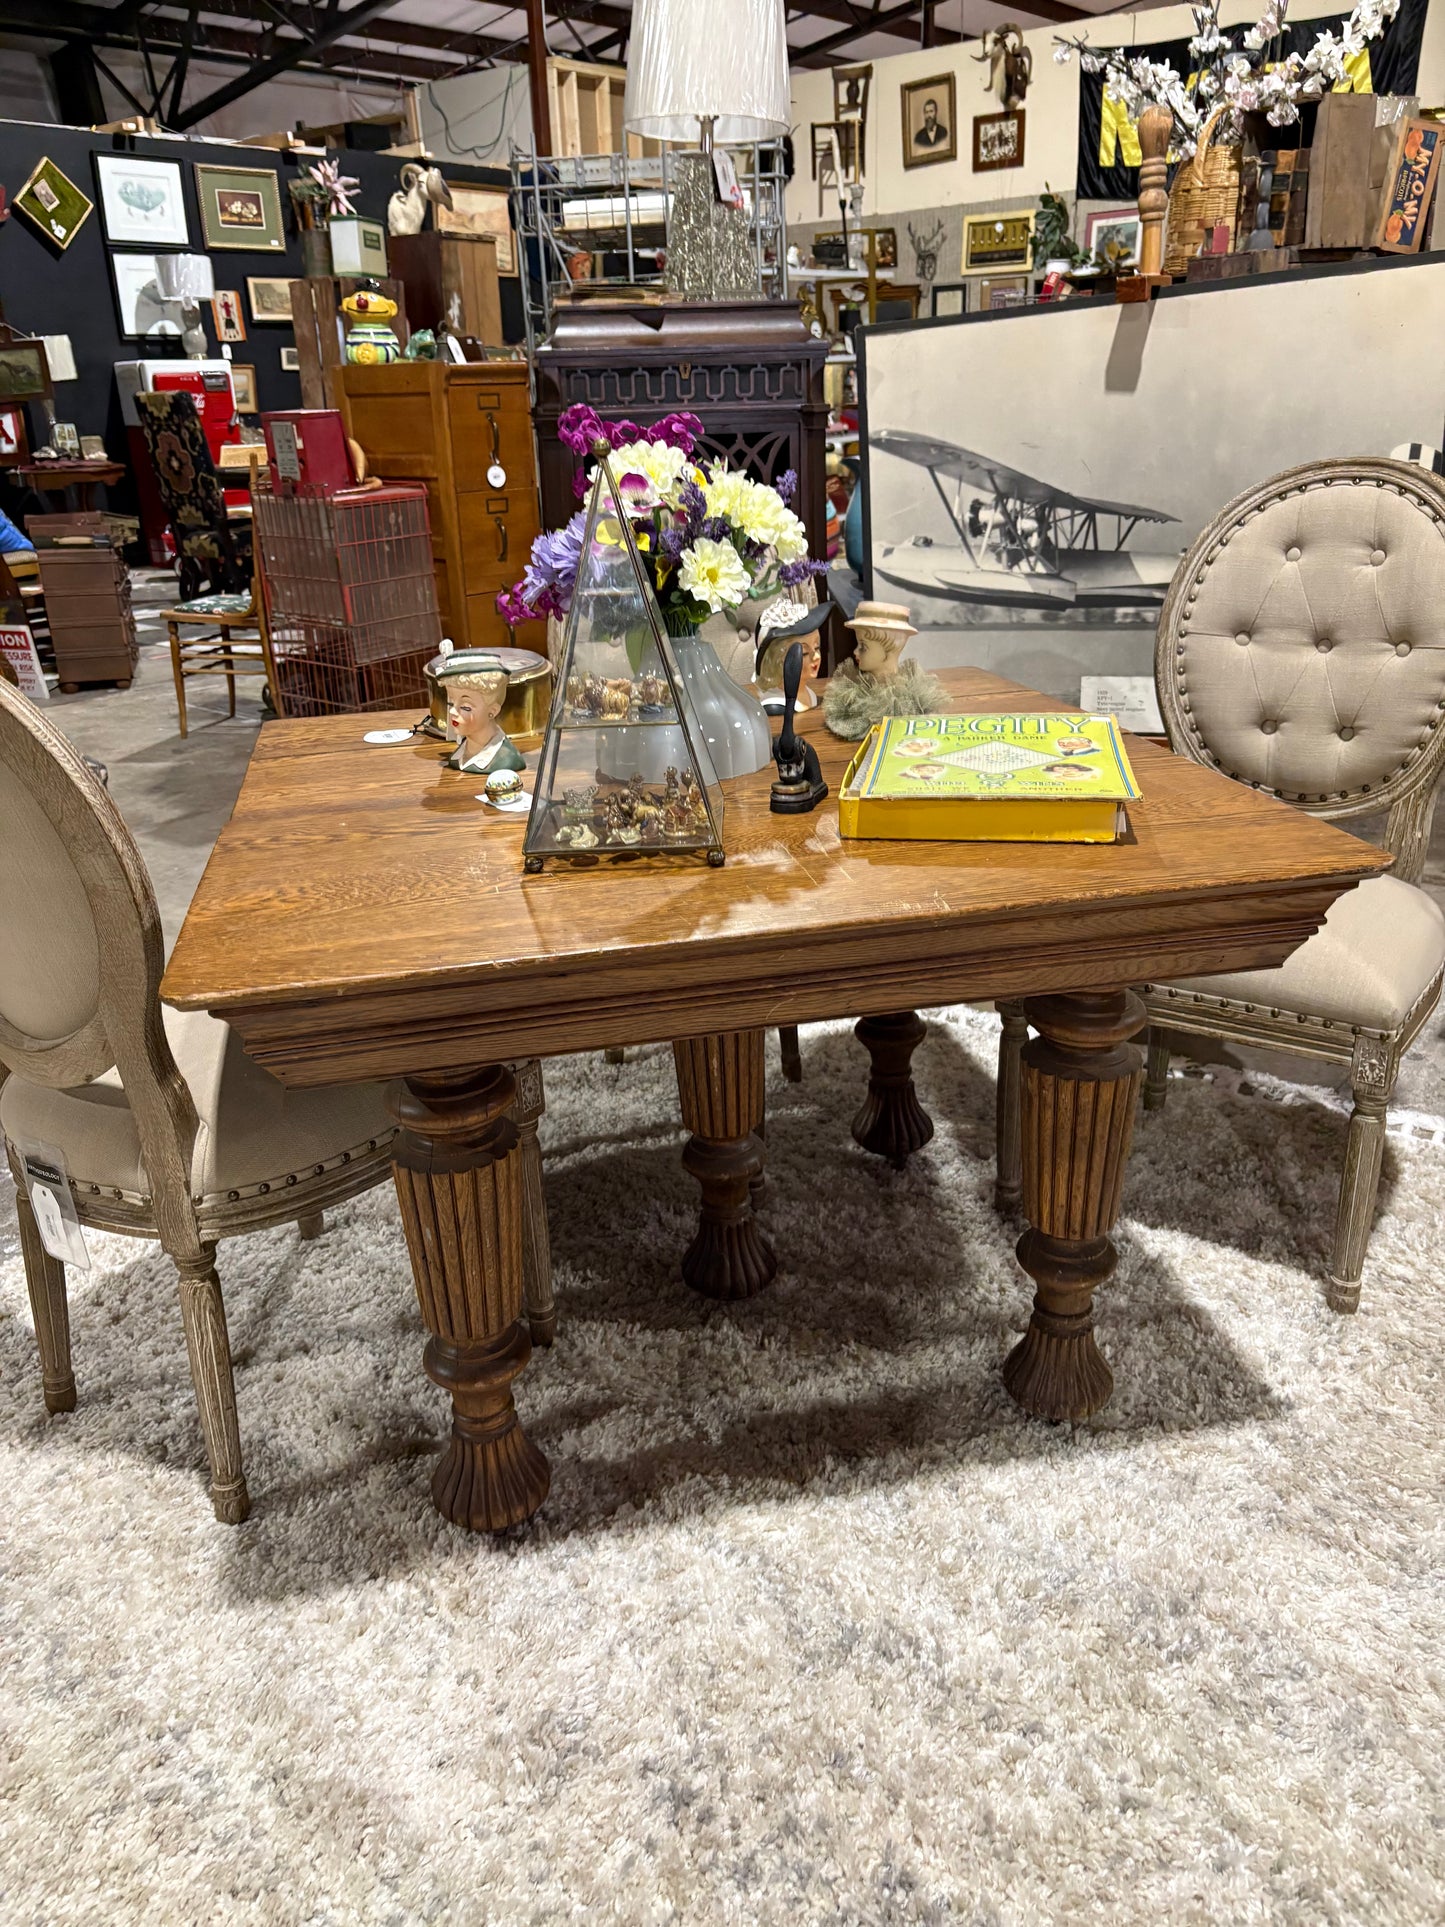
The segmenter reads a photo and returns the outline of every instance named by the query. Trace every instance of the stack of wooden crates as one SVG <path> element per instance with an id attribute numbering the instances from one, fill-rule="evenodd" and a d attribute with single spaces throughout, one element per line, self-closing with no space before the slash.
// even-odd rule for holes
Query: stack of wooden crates
<path id="1" fill-rule="evenodd" d="M 82 683 L 113 682 L 123 689 L 129 687 L 139 658 L 128 576 L 122 558 L 106 532 L 53 533 L 35 530 L 33 519 L 28 529 L 35 544 L 50 639 L 62 693 L 73 694 Z"/>

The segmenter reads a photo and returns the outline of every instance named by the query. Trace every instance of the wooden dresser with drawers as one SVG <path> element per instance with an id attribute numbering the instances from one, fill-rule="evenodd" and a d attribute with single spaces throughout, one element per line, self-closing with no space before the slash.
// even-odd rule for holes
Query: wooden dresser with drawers
<path id="1" fill-rule="evenodd" d="M 387 481 L 418 483 L 427 489 L 438 600 L 445 632 L 458 647 L 508 644 L 509 632 L 494 608 L 497 591 L 520 580 L 540 525 L 528 375 L 524 363 L 508 361 L 460 364 L 402 360 L 388 365 L 344 365 L 328 371 L 335 405 L 344 413 L 348 433 L 364 450 L 371 472 Z M 514 632 L 518 645 L 546 652 L 545 625 L 538 621 Z"/>

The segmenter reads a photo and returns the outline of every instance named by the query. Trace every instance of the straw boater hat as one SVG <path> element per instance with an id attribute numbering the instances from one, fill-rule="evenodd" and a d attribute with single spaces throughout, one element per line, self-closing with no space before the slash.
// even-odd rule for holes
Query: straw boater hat
<path id="1" fill-rule="evenodd" d="M 859 603 L 853 616 L 846 621 L 844 626 L 855 631 L 862 627 L 880 629 L 900 634 L 904 639 L 919 632 L 911 622 L 909 606 L 866 600 Z"/>

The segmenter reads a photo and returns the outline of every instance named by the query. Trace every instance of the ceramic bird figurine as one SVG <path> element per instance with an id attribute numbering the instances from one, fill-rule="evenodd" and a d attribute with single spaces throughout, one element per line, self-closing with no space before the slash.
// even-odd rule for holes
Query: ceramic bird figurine
<path id="1" fill-rule="evenodd" d="M 427 215 L 428 204 L 438 204 L 451 208 L 452 202 L 451 193 L 438 168 L 422 166 L 409 162 L 401 169 L 401 188 L 391 196 L 388 205 L 388 232 L 393 235 L 413 235 L 421 232 Z"/>

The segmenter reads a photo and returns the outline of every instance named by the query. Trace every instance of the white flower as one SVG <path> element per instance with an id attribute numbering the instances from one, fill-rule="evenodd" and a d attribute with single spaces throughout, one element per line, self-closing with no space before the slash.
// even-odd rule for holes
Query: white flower
<path id="1" fill-rule="evenodd" d="M 613 475 L 619 479 L 626 474 L 642 475 L 656 491 L 659 499 L 669 499 L 692 472 L 690 460 L 685 452 L 661 441 L 639 440 L 618 447 L 612 451 L 609 460 Z"/>
<path id="2" fill-rule="evenodd" d="M 800 559 L 807 554 L 807 536 L 801 520 L 786 506 L 774 488 L 717 465 L 704 484 L 708 516 L 722 516 L 750 540 L 773 551 L 782 562 Z"/>
<path id="3" fill-rule="evenodd" d="M 750 585 L 748 571 L 732 544 L 700 536 L 680 557 L 679 582 L 682 589 L 716 613 L 726 607 L 734 607 L 745 599 Z"/>

